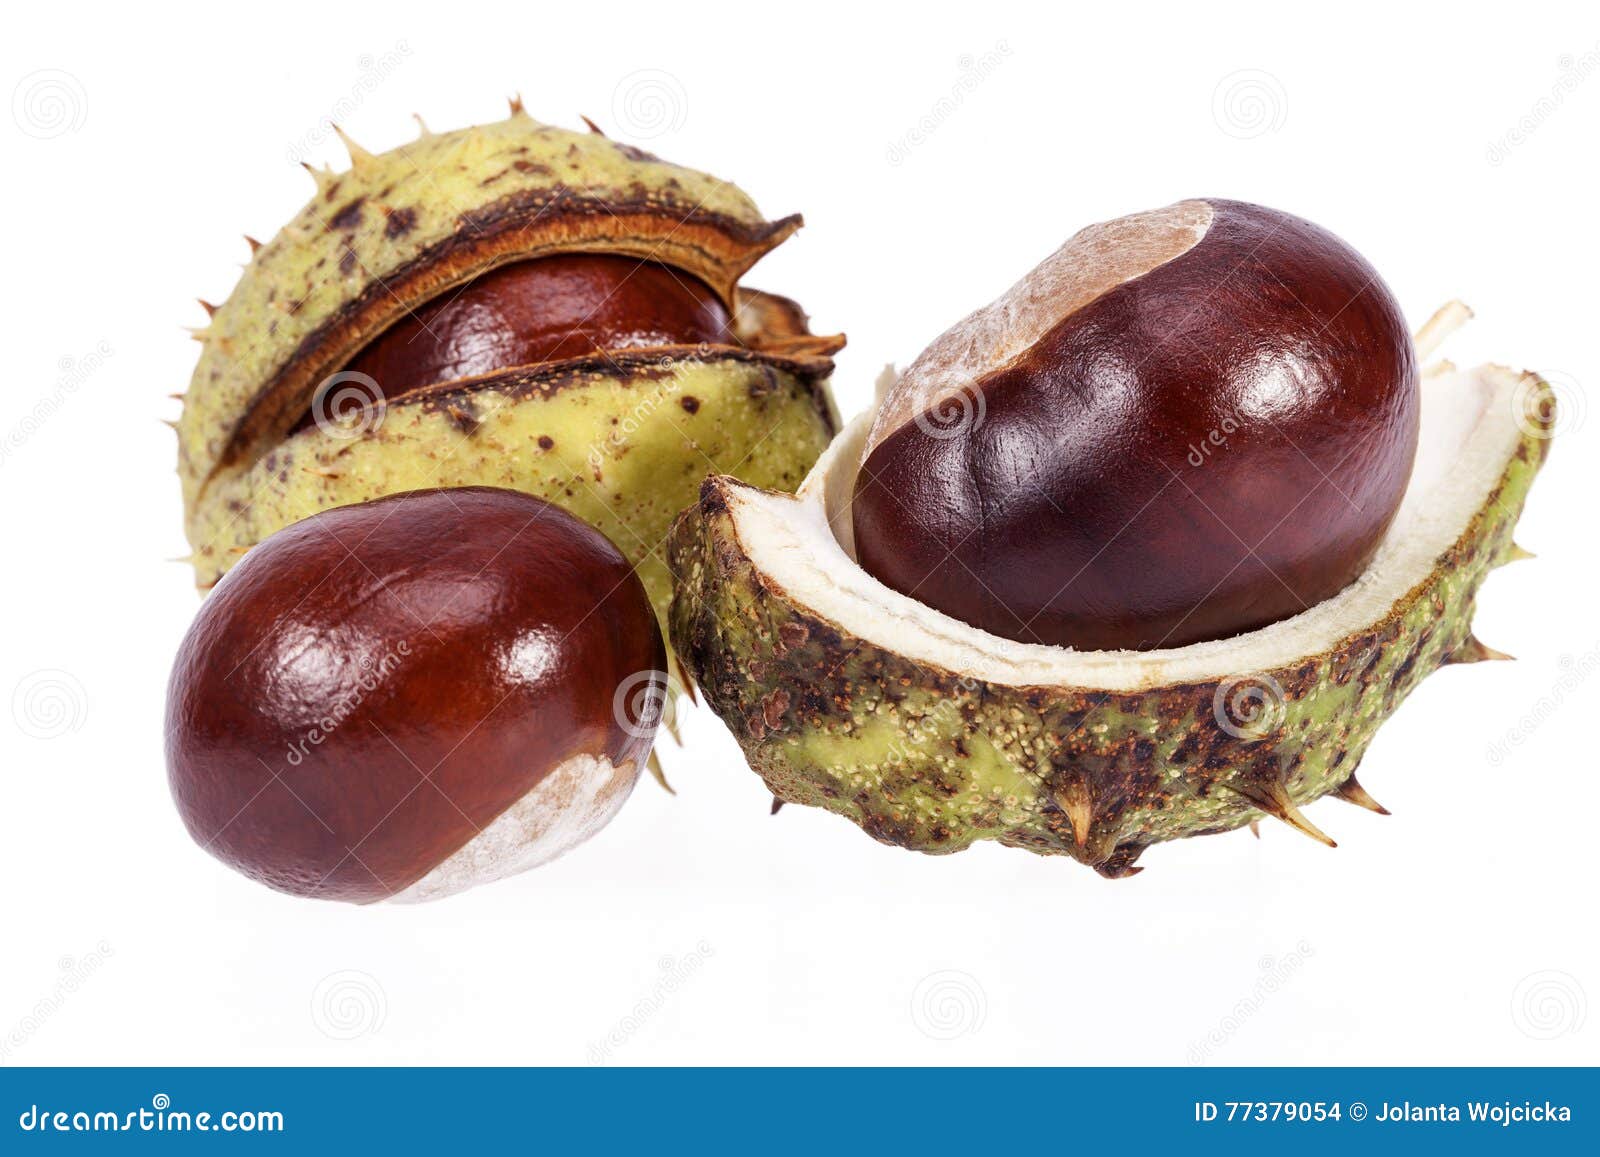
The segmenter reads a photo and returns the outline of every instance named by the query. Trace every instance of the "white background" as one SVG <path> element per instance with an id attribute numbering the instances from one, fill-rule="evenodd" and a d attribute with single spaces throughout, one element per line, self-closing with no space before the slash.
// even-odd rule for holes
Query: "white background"
<path id="1" fill-rule="evenodd" d="M 1600 415 L 1583 412 L 1595 383 L 1600 24 L 1591 6 L 1522 3 L 1492 16 L 1403 5 L 1016 8 L 985 2 L 895 15 L 872 5 L 477 6 L 459 1 L 352 11 L 336 4 L 204 5 L 158 17 L 142 6 L 26 5 L 11 11 L 0 55 L 5 224 L 0 483 L 0 1063 L 307 1062 L 1516 1063 L 1600 1062 L 1600 938 L 1594 917 L 1600 673 L 1596 524 Z M 1427 681 L 1376 739 L 1361 776 L 1393 818 L 1322 801 L 1309 814 L 1341 842 L 1332 852 L 1282 827 L 1152 848 L 1137 879 L 1109 883 L 1073 863 L 990 846 L 939 859 L 879 846 L 840 818 L 792 807 L 777 817 L 720 723 L 702 708 L 685 716 L 687 749 L 663 751 L 677 799 L 644 782 L 615 825 L 558 864 L 433 907 L 363 909 L 287 899 L 232 874 L 190 844 L 168 799 L 160 742 L 166 668 L 197 603 L 184 555 L 170 418 L 197 352 L 180 327 L 204 322 L 194 297 L 224 298 L 247 254 L 241 232 L 268 238 L 311 193 L 296 157 L 345 164 L 329 116 L 374 150 L 406 140 L 414 110 L 439 129 L 499 117 L 516 90 L 536 117 L 576 128 L 585 112 L 617 137 L 741 183 L 770 215 L 803 210 L 808 225 L 749 280 L 802 299 L 820 329 L 849 331 L 835 386 L 846 415 L 867 404 L 874 375 L 1004 288 L 1082 224 L 1200 194 L 1252 199 L 1308 217 L 1346 237 L 1377 265 L 1414 321 L 1459 295 L 1479 316 L 1446 350 L 1461 363 L 1497 359 L 1554 375 L 1567 416 L 1518 538 L 1540 558 L 1496 573 L 1483 591 L 1479 635 L 1521 661 L 1452 668 Z"/>

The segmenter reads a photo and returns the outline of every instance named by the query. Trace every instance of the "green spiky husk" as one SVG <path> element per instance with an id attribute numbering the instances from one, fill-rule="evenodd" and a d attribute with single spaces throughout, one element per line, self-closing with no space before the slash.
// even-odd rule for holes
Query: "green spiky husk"
<path id="1" fill-rule="evenodd" d="M 1380 619 L 1288 667 L 1247 674 L 1283 697 L 1262 728 L 1224 728 L 1217 714 L 1219 680 L 1128 692 L 992 684 L 901 656 L 815 616 L 762 574 L 741 543 L 727 501 L 737 481 L 713 477 L 673 528 L 668 551 L 676 585 L 670 628 L 678 654 L 776 798 L 840 813 L 883 842 L 932 854 L 959 851 L 982 839 L 1077 859 L 1112 877 L 1133 873 L 1136 858 L 1152 843 L 1239 828 L 1269 812 L 1280 817 L 1346 784 L 1378 728 L 1421 680 L 1441 666 L 1479 655 L 1471 629 L 1476 593 L 1490 570 L 1513 556 L 1511 534 L 1549 442 L 1528 431 L 1483 506 L 1428 576 Z"/>
<path id="2" fill-rule="evenodd" d="M 547 254 L 592 251 L 629 254 L 681 267 L 710 284 L 732 306 L 737 276 L 799 226 L 798 217 L 769 223 L 738 187 L 591 133 L 572 132 L 538 122 L 518 110 L 508 120 L 423 137 L 378 155 L 356 150 L 349 171 L 316 170 L 317 195 L 274 238 L 257 249 L 238 284 L 210 320 L 179 426 L 180 470 L 186 504 L 193 505 L 214 475 L 247 465 L 260 443 L 280 436 L 309 401 L 315 383 L 408 310 L 498 264 Z"/>
<path id="3" fill-rule="evenodd" d="M 591 133 L 571 132 L 534 121 L 516 105 L 507 121 L 433 134 L 375 156 L 354 147 L 348 172 L 316 171 L 317 194 L 273 240 L 259 247 L 228 300 L 215 308 L 177 428 L 188 537 L 198 586 L 208 589 L 254 544 L 283 526 L 324 509 L 427 486 L 497 485 L 520 489 L 562 505 L 597 526 L 635 563 L 663 618 L 671 587 L 659 547 L 675 513 L 693 501 L 707 472 L 732 472 L 764 487 L 793 488 L 838 428 L 826 382 L 841 338 L 812 336 L 794 303 L 737 286 L 740 274 L 800 225 L 797 216 L 769 222 L 738 187 Z M 499 264 L 572 251 L 618 253 L 673 265 L 709 284 L 729 305 L 740 345 L 659 348 L 515 369 L 396 397 L 347 428 L 298 427 L 320 383 L 404 313 Z"/>

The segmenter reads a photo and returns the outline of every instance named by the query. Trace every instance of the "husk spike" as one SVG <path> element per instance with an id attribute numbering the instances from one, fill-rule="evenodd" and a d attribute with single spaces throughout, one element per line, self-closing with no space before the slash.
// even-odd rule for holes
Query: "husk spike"
<path id="1" fill-rule="evenodd" d="M 652 776 L 662 788 L 675 797 L 676 792 L 667 779 L 657 753 L 653 749 L 647 759 L 647 766 Z"/>
<path id="2" fill-rule="evenodd" d="M 1082 780 L 1072 779 L 1056 788 L 1053 794 L 1056 802 L 1069 821 L 1076 845 L 1081 848 L 1087 845 L 1093 822 L 1093 811 L 1092 800 L 1087 786 Z"/>
<path id="3" fill-rule="evenodd" d="M 344 146 L 351 162 L 352 171 L 360 172 L 370 166 L 374 159 L 373 154 L 353 140 L 336 122 L 331 127 Z"/>
<path id="4" fill-rule="evenodd" d="M 1513 660 L 1514 656 L 1486 645 L 1475 636 L 1469 636 L 1467 640 L 1450 655 L 1449 662 L 1453 664 L 1461 664 L 1488 661 L 1506 661 Z"/>
<path id="5" fill-rule="evenodd" d="M 1389 816 L 1391 812 L 1370 795 L 1362 786 L 1353 773 L 1341 786 L 1335 789 L 1331 794 L 1342 800 L 1380 815 Z"/>
<path id="6" fill-rule="evenodd" d="M 1280 782 L 1274 782 L 1264 788 L 1258 785 L 1236 786 L 1232 789 L 1244 796 L 1265 813 L 1287 824 L 1297 831 L 1331 848 L 1337 847 L 1336 842 L 1308 820 L 1296 805 L 1285 786 Z"/>

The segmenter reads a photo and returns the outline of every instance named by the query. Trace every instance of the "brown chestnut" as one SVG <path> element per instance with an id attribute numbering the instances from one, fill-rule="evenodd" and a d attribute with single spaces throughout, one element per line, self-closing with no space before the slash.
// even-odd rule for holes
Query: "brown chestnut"
<path id="1" fill-rule="evenodd" d="M 651 747 L 665 690 L 665 649 L 644 588 L 621 553 L 597 530 L 556 506 L 517 491 L 478 487 L 411 492 L 323 512 L 283 529 L 251 550 L 205 601 L 176 658 L 167 702 L 167 761 L 171 789 L 187 829 L 206 850 L 260 883 L 297 895 L 357 902 L 433 899 L 543 863 L 599 831 L 625 800 Z"/>
<path id="2" fill-rule="evenodd" d="M 1272 209 L 1228 200 L 1196 200 L 1094 226 L 1076 235 L 1009 292 L 933 341 L 890 390 L 869 434 L 852 502 L 854 541 L 860 565 L 886 585 L 973 626 L 1015 640 L 1090 649 L 1152 649 L 1232 636 L 1301 612 L 1338 592 L 1361 574 L 1396 512 L 1410 474 L 1418 437 L 1418 375 L 1413 344 L 1397 303 L 1371 266 L 1347 244 L 1314 224 Z"/>
<path id="3" fill-rule="evenodd" d="M 596 253 L 577 253 L 521 261 L 491 271 L 423 306 L 371 342 L 345 369 L 371 375 L 389 399 L 425 386 L 500 370 L 612 350 L 707 343 L 737 346 L 728 309 L 709 287 L 689 273 L 633 257 Z"/>

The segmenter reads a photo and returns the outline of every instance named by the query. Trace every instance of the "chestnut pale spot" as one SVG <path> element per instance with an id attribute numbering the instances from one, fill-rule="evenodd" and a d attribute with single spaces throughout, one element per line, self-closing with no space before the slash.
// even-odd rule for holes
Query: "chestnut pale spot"
<path id="1" fill-rule="evenodd" d="M 638 770 L 631 763 L 615 768 L 608 760 L 579 755 L 561 765 L 454 854 L 392 900 L 398 903 L 413 903 L 438 899 L 545 864 L 591 837 L 613 819 L 633 789 Z"/>
<path id="2" fill-rule="evenodd" d="M 929 345 L 890 389 L 868 435 L 867 454 L 884 438 L 922 413 L 940 411 L 942 405 L 982 376 L 1024 354 L 1059 320 L 1068 316 L 1109 291 L 1190 250 L 1205 234 L 1212 220 L 1212 207 L 1204 201 L 1186 201 L 1166 208 L 1136 214 L 1083 229 L 998 300 L 968 316 Z"/>

